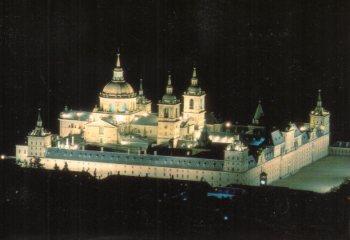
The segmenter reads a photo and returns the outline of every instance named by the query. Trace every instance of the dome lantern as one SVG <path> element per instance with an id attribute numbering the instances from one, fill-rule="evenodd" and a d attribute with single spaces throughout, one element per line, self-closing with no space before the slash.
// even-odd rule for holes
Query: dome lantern
<path id="1" fill-rule="evenodd" d="M 116 65 L 113 71 L 113 75 L 112 79 L 103 89 L 103 90 L 100 95 L 101 97 L 110 98 L 129 98 L 136 97 L 136 92 L 135 94 L 134 90 L 130 84 L 125 81 L 124 76 L 123 68 L 121 66 L 120 55 L 121 54 L 117 53 Z"/>
<path id="2" fill-rule="evenodd" d="M 113 76 L 112 81 L 118 82 L 122 82 L 126 81 L 124 79 L 124 73 L 120 63 L 120 53 L 117 53 L 117 56 L 116 65 L 113 71 Z"/>

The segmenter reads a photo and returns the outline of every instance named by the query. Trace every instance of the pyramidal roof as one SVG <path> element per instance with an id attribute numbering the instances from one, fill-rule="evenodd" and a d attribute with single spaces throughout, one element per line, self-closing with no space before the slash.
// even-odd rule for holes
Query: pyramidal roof
<path id="1" fill-rule="evenodd" d="M 41 115 L 41 110 L 39 107 L 38 112 L 38 116 L 36 126 L 30 133 L 29 136 L 45 136 L 50 134 L 50 132 L 46 131 L 43 126 Z"/>
<path id="2" fill-rule="evenodd" d="M 265 115 L 264 114 L 262 107 L 260 99 L 252 120 L 253 125 L 254 124 L 259 124 L 260 120 L 261 117 Z"/>
<path id="3" fill-rule="evenodd" d="M 190 83 L 190 86 L 189 86 L 184 94 L 187 95 L 202 95 L 206 93 L 200 88 L 200 87 L 198 83 L 197 71 L 196 67 L 193 67 L 192 76 Z"/>

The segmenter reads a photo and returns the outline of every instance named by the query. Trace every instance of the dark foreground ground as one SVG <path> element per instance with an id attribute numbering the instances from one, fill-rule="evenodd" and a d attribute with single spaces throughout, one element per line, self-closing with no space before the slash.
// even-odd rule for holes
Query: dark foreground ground
<path id="1" fill-rule="evenodd" d="M 244 187 L 248 193 L 232 201 L 222 201 L 206 198 L 206 192 L 211 188 L 204 183 L 199 183 L 113 176 L 103 180 L 98 180 L 86 173 L 78 173 L 66 171 L 51 171 L 40 169 L 19 168 L 12 160 L 0 161 L 0 239 L 172 239 L 349 239 L 350 184 L 349 180 L 329 193 L 323 194 L 272 187 L 259 188 Z"/>

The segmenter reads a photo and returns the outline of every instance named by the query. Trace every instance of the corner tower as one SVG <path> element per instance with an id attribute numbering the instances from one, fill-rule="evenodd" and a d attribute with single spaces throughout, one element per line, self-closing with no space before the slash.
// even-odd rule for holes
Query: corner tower
<path id="1" fill-rule="evenodd" d="M 47 147 L 51 147 L 52 138 L 52 134 L 44 129 L 41 117 L 40 110 L 39 108 L 38 112 L 38 116 L 36 125 L 34 129 L 29 133 L 28 138 L 28 157 L 44 157 L 45 151 Z"/>
<path id="2" fill-rule="evenodd" d="M 183 111 L 183 115 L 184 119 L 188 119 L 190 123 L 194 124 L 195 128 L 200 130 L 204 128 L 205 122 L 205 93 L 200 87 L 198 83 L 197 72 L 196 68 L 194 66 L 193 70 L 190 85 L 184 93 L 183 96 L 184 106 Z"/>
<path id="3" fill-rule="evenodd" d="M 321 129 L 325 133 L 329 133 L 330 127 L 330 113 L 325 109 L 324 109 L 322 105 L 321 90 L 318 90 L 317 104 L 314 110 L 310 112 L 310 129 Z"/>
<path id="4" fill-rule="evenodd" d="M 232 144 L 228 145 L 225 151 L 224 152 L 224 160 L 223 171 L 234 173 L 235 173 L 234 178 L 234 182 L 239 183 L 244 183 L 244 179 L 242 179 L 240 173 L 246 172 L 249 168 L 249 166 L 248 147 L 242 143 L 239 139 L 236 139 Z"/>
<path id="5" fill-rule="evenodd" d="M 173 140 L 173 146 L 176 146 L 178 140 L 180 136 L 180 102 L 173 93 L 173 88 L 171 78 L 169 74 L 166 88 L 166 92 L 158 104 L 158 123 L 157 140 L 157 144 L 169 143 L 170 140 Z"/>

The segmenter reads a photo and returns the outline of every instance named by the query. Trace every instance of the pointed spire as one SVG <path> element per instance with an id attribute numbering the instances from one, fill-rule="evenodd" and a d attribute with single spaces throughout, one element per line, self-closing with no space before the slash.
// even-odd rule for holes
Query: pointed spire
<path id="1" fill-rule="evenodd" d="M 143 80 L 141 77 L 140 81 L 139 94 L 141 96 L 143 96 Z"/>
<path id="2" fill-rule="evenodd" d="M 192 79 L 193 78 L 197 78 L 196 67 L 193 67 Z"/>
<path id="3" fill-rule="evenodd" d="M 168 80 L 166 90 L 166 94 L 171 95 L 173 94 L 173 89 L 171 76 L 169 73 L 168 78 Z"/>
<path id="4" fill-rule="evenodd" d="M 120 60 L 120 56 L 119 49 L 117 53 L 116 65 L 113 71 L 113 76 L 112 81 L 122 81 L 123 83 L 124 79 L 124 74 L 123 70 L 121 66 Z"/>
<path id="5" fill-rule="evenodd" d="M 168 84 L 167 82 L 168 86 L 170 86 L 172 85 L 171 79 L 171 75 L 169 73 L 168 78 Z"/>
<path id="6" fill-rule="evenodd" d="M 317 100 L 317 104 L 315 108 L 312 112 L 312 114 L 322 115 L 327 114 L 329 114 L 329 112 L 323 108 L 322 104 L 321 91 L 319 88 L 318 93 Z"/>
<path id="7" fill-rule="evenodd" d="M 321 90 L 321 89 L 318 90 L 317 106 L 319 108 L 323 107 L 322 106 Z"/>
<path id="8" fill-rule="evenodd" d="M 42 121 L 41 114 L 41 110 L 42 109 L 38 108 L 38 116 L 36 126 L 38 127 L 42 127 Z"/>
<path id="9" fill-rule="evenodd" d="M 257 107 L 253 118 L 252 121 L 253 124 L 259 124 L 260 122 L 260 118 L 265 115 L 264 114 L 261 104 L 261 100 L 258 101 L 258 105 Z"/>
<path id="10" fill-rule="evenodd" d="M 191 86 L 197 86 L 198 84 L 197 72 L 196 67 L 193 67 L 193 69 L 191 81 Z"/>
<path id="11" fill-rule="evenodd" d="M 121 67 L 120 60 L 120 54 L 118 51 L 117 56 L 116 67 L 119 68 Z"/>

